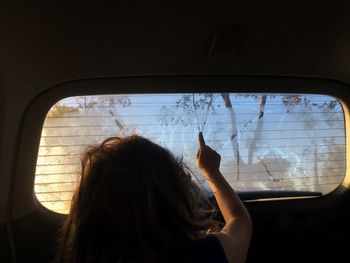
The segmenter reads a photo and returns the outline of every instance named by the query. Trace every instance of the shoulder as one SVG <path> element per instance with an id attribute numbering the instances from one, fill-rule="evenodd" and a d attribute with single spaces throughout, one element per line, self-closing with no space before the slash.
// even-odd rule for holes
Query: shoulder
<path id="1" fill-rule="evenodd" d="M 216 236 L 214 235 L 208 235 L 204 237 L 195 241 L 191 246 L 191 258 L 193 263 L 202 263 L 211 262 L 224 263 L 228 263 L 224 251 L 220 242 Z"/>

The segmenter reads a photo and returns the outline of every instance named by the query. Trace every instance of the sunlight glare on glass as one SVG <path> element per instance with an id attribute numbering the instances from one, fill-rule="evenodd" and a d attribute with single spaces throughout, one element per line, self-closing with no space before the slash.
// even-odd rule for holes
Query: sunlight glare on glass
<path id="1" fill-rule="evenodd" d="M 181 156 L 197 176 L 201 178 L 198 170 L 195 165 L 194 158 L 198 148 L 198 132 L 202 131 L 208 144 L 222 155 L 221 171 L 232 186 L 239 191 L 256 191 L 265 190 L 318 192 L 325 194 L 335 189 L 343 180 L 345 173 L 345 141 L 344 114 L 341 104 L 333 97 L 322 95 L 308 94 L 183 93 L 179 94 L 137 94 L 84 96 L 70 97 L 57 102 L 48 113 L 43 127 L 36 169 L 35 190 L 38 200 L 45 206 L 57 212 L 68 213 L 73 190 L 76 186 L 80 167 L 80 157 L 87 145 L 94 145 L 111 136 L 126 136 L 132 134 L 137 134 L 148 138 L 173 152 L 176 156 Z M 200 184 L 206 187 L 204 180 L 200 180 Z"/>

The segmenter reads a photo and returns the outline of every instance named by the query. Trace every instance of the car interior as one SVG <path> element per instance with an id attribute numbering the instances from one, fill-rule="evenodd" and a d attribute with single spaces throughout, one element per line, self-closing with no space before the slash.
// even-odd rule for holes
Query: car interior
<path id="1" fill-rule="evenodd" d="M 0 12 L 0 156 L 0 262 L 52 262 L 61 225 L 69 209 L 80 166 L 80 156 L 85 148 L 111 136 L 122 136 L 135 133 L 149 138 L 182 157 L 197 174 L 194 159 L 198 146 L 196 134 L 201 130 L 209 143 L 222 155 L 221 171 L 249 210 L 253 223 L 253 234 L 246 262 L 347 262 L 350 239 L 350 176 L 347 169 L 349 161 L 350 109 L 350 1 L 217 1 L 137 1 L 98 2 L 94 1 L 39 1 L 3 2 Z M 211 196 L 205 183 L 199 179 L 202 191 Z"/>

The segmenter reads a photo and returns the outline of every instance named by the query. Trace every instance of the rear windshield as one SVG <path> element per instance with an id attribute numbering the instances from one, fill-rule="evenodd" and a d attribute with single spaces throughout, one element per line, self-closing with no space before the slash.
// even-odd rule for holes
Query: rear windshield
<path id="1" fill-rule="evenodd" d="M 35 185 L 36 198 L 46 207 L 60 213 L 65 213 L 69 211 L 72 195 L 79 178 L 80 158 L 86 147 L 101 142 L 109 137 L 136 134 L 146 137 L 170 150 L 176 155 L 182 157 L 195 174 L 203 188 L 207 188 L 206 183 L 201 177 L 195 165 L 195 157 L 198 147 L 198 132 L 202 131 L 208 144 L 222 155 L 221 171 L 233 188 L 241 192 L 258 191 L 302 191 L 326 194 L 335 189 L 342 181 L 345 175 L 345 131 L 343 110 L 341 104 L 333 97 L 322 95 L 306 94 L 200 93 L 182 93 L 180 94 L 137 94 L 81 96 L 65 98 L 53 105 L 47 115 L 43 126 L 36 168 Z"/>

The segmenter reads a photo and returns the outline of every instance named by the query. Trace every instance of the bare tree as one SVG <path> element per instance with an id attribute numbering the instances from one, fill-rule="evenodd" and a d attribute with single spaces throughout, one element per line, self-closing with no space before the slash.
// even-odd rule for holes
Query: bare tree
<path id="1" fill-rule="evenodd" d="M 231 129 L 231 136 L 230 136 L 232 147 L 234 151 L 234 158 L 236 161 L 236 177 L 238 182 L 240 176 L 240 166 L 243 161 L 240 154 L 238 136 L 239 130 L 238 132 L 237 125 L 236 116 L 232 102 L 230 98 L 230 93 L 221 93 L 225 106 L 229 112 L 230 117 Z M 258 116 L 255 122 L 253 118 L 242 127 L 246 128 L 253 123 L 257 123 L 257 127 L 256 127 L 254 135 L 249 145 L 248 158 L 248 164 L 252 164 L 253 157 L 256 144 L 258 140 L 261 136 L 262 121 L 258 121 L 264 116 L 265 108 L 267 97 L 267 95 L 262 95 L 260 98 L 260 107 Z M 254 95 L 243 95 L 247 97 L 253 96 L 251 97 L 258 98 Z"/>
<path id="2" fill-rule="evenodd" d="M 102 127 L 106 119 L 112 118 L 119 133 L 126 133 L 127 127 L 124 123 L 115 106 L 127 107 L 131 105 L 130 99 L 125 96 L 79 96 L 81 97 L 70 98 L 59 102 L 54 105 L 47 114 L 47 118 L 42 132 L 43 136 L 41 140 L 37 165 L 36 174 L 39 175 L 45 174 L 45 176 L 36 176 L 35 191 L 38 192 L 38 198 L 46 204 L 51 204 L 60 207 L 59 211 L 69 212 L 70 202 L 79 174 L 76 172 L 79 166 L 79 154 L 87 143 L 90 144 L 99 141 L 102 135 L 108 134 L 112 135 L 114 129 L 110 126 Z M 92 117 L 87 123 L 83 122 L 87 119 L 82 117 Z M 93 125 L 94 131 L 88 126 Z M 58 127 L 53 130 L 52 127 Z M 74 122 L 74 126 L 70 125 Z"/>
<path id="3" fill-rule="evenodd" d="M 313 187 L 317 186 L 321 184 L 320 177 L 320 169 L 324 170 L 322 174 L 323 175 L 328 173 L 327 169 L 328 163 L 333 163 L 318 152 L 321 150 L 319 146 L 324 143 L 319 141 L 321 139 L 316 136 L 319 131 L 318 129 L 320 122 L 319 118 L 315 117 L 314 113 L 320 109 L 322 114 L 327 118 L 321 122 L 327 124 L 331 129 L 335 125 L 331 120 L 337 110 L 335 106 L 340 105 L 335 99 L 333 99 L 322 101 L 317 101 L 313 100 L 312 96 L 300 95 L 287 95 L 282 98 L 283 103 L 287 108 L 287 114 L 299 113 L 295 111 L 297 106 L 304 106 L 304 111 L 297 116 L 302 120 L 305 127 L 304 131 L 309 139 L 305 145 L 303 162 L 305 170 L 308 163 L 312 161 L 313 165 Z M 334 137 L 330 141 L 334 142 Z M 326 162 L 326 166 L 321 164 Z M 330 156 L 334 154 L 329 153 Z M 324 139 L 327 143 L 327 139 Z"/>
<path id="4" fill-rule="evenodd" d="M 263 119 L 265 112 L 265 108 L 267 97 L 267 95 L 262 95 L 260 98 L 260 102 L 258 118 L 256 121 L 256 126 L 253 137 L 252 138 L 249 143 L 248 150 L 248 164 L 252 164 L 253 163 L 254 151 L 255 153 L 257 143 L 261 140 L 261 136 L 263 123 Z M 267 168 L 264 165 L 265 169 Z"/>
<path id="5" fill-rule="evenodd" d="M 231 134 L 230 138 L 233 151 L 234 159 L 235 161 L 236 159 L 236 180 L 239 181 L 240 177 L 240 164 L 242 160 L 241 159 L 240 153 L 239 144 L 237 136 L 238 135 L 237 126 L 236 115 L 230 98 L 230 94 L 228 93 L 221 93 L 221 96 L 227 109 L 229 113 L 230 118 L 231 130 Z"/>

